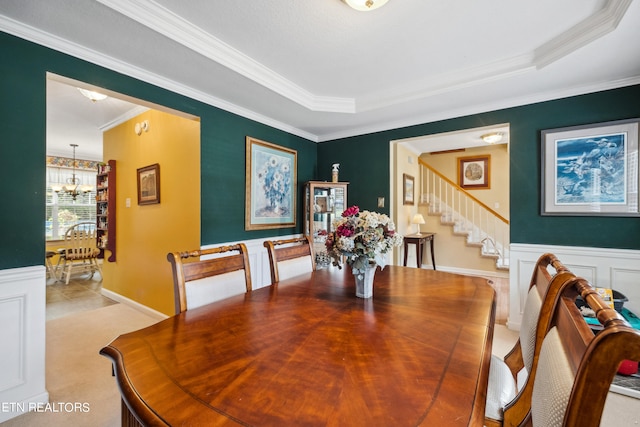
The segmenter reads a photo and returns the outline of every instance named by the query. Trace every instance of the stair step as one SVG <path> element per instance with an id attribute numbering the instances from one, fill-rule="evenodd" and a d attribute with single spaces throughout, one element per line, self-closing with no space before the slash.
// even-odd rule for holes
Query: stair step
<path id="1" fill-rule="evenodd" d="M 444 206 L 446 210 L 442 210 L 443 205 L 437 201 L 430 201 L 427 216 L 432 216 L 439 217 L 441 225 L 452 227 L 452 234 L 456 236 L 464 237 L 466 241 L 466 246 L 479 248 L 481 257 L 495 260 L 495 266 L 496 270 L 509 270 L 509 260 L 501 258 L 501 254 L 494 245 L 491 238 L 484 238 L 480 241 L 473 240 L 478 233 L 479 229 L 473 224 L 467 229 L 468 221 L 456 213 L 449 210 L 446 204 Z M 504 253 L 508 253 L 508 249 L 504 248 L 506 252 Z"/>

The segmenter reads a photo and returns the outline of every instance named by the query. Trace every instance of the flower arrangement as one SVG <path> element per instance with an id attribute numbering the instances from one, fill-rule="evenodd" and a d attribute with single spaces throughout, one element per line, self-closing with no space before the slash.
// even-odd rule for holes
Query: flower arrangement
<path id="1" fill-rule="evenodd" d="M 361 211 L 358 206 L 351 206 L 345 210 L 340 218 L 334 220 L 333 225 L 334 231 L 328 234 L 325 244 L 329 255 L 333 260 L 333 265 L 340 266 L 340 257 L 345 255 L 347 264 L 351 266 L 354 274 L 362 274 L 371 262 L 374 261 L 383 268 L 386 264 L 386 253 L 394 247 L 402 245 L 402 237 L 395 232 L 395 225 L 387 215 L 365 210 Z"/>
<path id="2" fill-rule="evenodd" d="M 272 155 L 263 165 L 258 172 L 258 179 L 264 192 L 265 197 L 269 202 L 269 208 L 278 214 L 284 212 L 278 212 L 289 208 L 283 204 L 289 196 L 291 190 L 290 186 L 291 180 L 291 169 L 289 160 L 279 156 Z"/>

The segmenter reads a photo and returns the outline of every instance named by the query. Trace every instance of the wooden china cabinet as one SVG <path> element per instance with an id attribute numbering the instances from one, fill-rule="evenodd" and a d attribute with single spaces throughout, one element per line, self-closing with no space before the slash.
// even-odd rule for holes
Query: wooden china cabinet
<path id="1" fill-rule="evenodd" d="M 348 182 L 332 182 L 310 181 L 305 184 L 304 205 L 304 234 L 312 238 L 314 245 L 314 251 L 318 266 L 326 266 L 330 261 L 327 256 L 325 245 L 327 234 L 334 231 L 332 223 L 336 218 L 340 217 L 342 213 L 347 207 L 347 194 Z"/>

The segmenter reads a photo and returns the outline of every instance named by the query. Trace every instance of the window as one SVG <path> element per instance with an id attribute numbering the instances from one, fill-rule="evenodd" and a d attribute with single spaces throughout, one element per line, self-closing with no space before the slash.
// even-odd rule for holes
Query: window
<path id="1" fill-rule="evenodd" d="M 92 190 L 84 194 L 77 196 L 75 200 L 68 194 L 63 192 L 55 193 L 50 185 L 55 184 L 66 183 L 68 179 L 72 178 L 72 170 L 58 167 L 47 166 L 46 171 L 47 173 L 45 233 L 47 240 L 54 240 L 63 239 L 66 229 L 75 224 L 81 222 L 96 222 L 96 192 L 95 187 L 97 170 L 80 170 L 76 169 L 75 173 L 81 184 L 87 184 L 92 186 Z"/>

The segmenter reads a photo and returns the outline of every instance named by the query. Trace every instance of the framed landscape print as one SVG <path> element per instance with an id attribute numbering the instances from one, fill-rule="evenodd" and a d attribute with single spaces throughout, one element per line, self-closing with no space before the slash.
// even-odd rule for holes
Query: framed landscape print
<path id="1" fill-rule="evenodd" d="M 541 215 L 608 216 L 640 216 L 638 204 L 638 127 L 639 119 L 631 119 L 581 126 L 544 130 L 541 133 L 542 152 Z"/>
<path id="2" fill-rule="evenodd" d="M 403 173 L 403 205 L 414 205 L 415 182 L 414 177 Z"/>
<path id="3" fill-rule="evenodd" d="M 159 164 L 154 164 L 149 166 L 137 169 L 138 205 L 156 204 L 160 203 L 160 173 Z"/>
<path id="4" fill-rule="evenodd" d="M 490 155 L 482 155 L 484 156 L 460 157 L 458 159 L 458 184 L 461 188 L 468 189 L 490 189 Z"/>
<path id="5" fill-rule="evenodd" d="M 286 148 L 250 137 L 246 137 L 245 210 L 245 229 L 250 230 L 295 227 L 296 223 L 297 151 Z"/>

